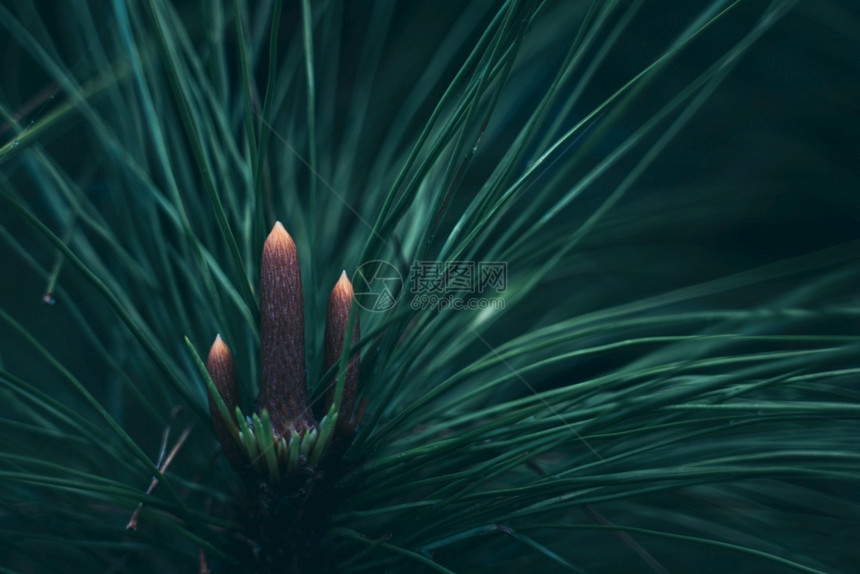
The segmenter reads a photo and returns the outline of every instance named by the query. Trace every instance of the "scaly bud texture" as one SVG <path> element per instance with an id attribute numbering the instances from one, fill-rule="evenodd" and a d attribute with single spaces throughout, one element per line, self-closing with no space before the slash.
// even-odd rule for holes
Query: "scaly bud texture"
<path id="1" fill-rule="evenodd" d="M 239 404 L 237 380 L 232 353 L 218 334 L 208 354 L 206 368 L 229 412 L 233 413 Z M 214 430 L 228 460 L 235 467 L 241 467 L 244 462 L 244 457 L 224 418 L 217 408 L 214 398 L 211 393 L 207 393 L 211 418 Z"/>
<path id="2" fill-rule="evenodd" d="M 326 371 L 338 365 L 343 351 L 353 295 L 353 287 L 344 270 L 330 294 L 326 319 L 324 358 L 324 367 Z M 346 372 L 339 412 L 337 431 L 343 434 L 352 433 L 357 423 L 355 412 L 355 402 L 359 370 L 359 356 L 356 354 L 350 357 Z M 331 405 L 335 399 L 336 378 L 329 383 L 326 393 L 324 404 Z M 359 317 L 355 317 L 352 344 L 360 339 Z"/>
<path id="3" fill-rule="evenodd" d="M 295 244 L 281 223 L 277 222 L 268 237 L 264 245 L 261 266 L 260 305 L 261 375 L 259 405 L 269 411 L 273 429 L 278 436 L 287 437 L 293 432 L 301 432 L 314 424 L 308 402 L 305 364 L 303 295 L 298 255 Z"/>
<path id="4" fill-rule="evenodd" d="M 329 381 L 324 412 L 317 423 L 309 406 L 305 364 L 303 292 L 296 245 L 281 223 L 277 221 L 264 244 L 261 263 L 260 308 L 261 376 L 257 411 L 246 417 L 239 405 L 238 390 L 232 354 L 219 335 L 210 349 L 206 369 L 226 408 L 226 413 L 222 413 L 218 402 L 210 393 L 209 404 L 214 430 L 230 463 L 240 472 L 266 476 L 270 484 L 280 483 L 282 478 L 296 476 L 304 470 L 316 468 L 334 444 L 339 451 L 345 445 L 344 440 L 354 431 L 358 421 L 355 404 L 359 371 L 359 354 L 351 356 L 348 363 L 340 403 L 335 406 L 336 381 Z M 354 288 L 344 272 L 331 292 L 327 314 L 324 357 L 326 371 L 338 365 L 344 349 Z M 359 341 L 360 329 L 356 315 L 351 343 Z"/>

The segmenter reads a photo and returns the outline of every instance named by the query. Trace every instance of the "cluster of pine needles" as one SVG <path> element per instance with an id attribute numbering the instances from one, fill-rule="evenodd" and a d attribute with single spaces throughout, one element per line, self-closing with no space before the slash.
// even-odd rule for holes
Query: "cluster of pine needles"
<path id="1" fill-rule="evenodd" d="M 860 220 L 857 94 L 860 90 L 860 13 L 851 1 L 478 0 L 471 2 L 312 0 L 81 0 L 41 2 L 6 0 L 0 9 L 0 573 L 156 572 L 787 572 L 842 573 L 857 571 L 860 528 Z M 253 414 L 260 378 L 260 247 L 277 219 L 295 239 L 302 272 L 309 402 L 322 411 L 332 374 L 322 357 L 327 296 L 343 270 L 354 280 L 362 334 L 349 350 L 361 356 L 356 403 L 361 418 L 348 442 L 313 470 L 292 449 L 281 457 L 307 479 L 262 501 L 226 458 L 215 436 L 200 359 L 219 333 L 235 355 L 241 413 Z M 439 267 L 475 272 L 474 283 L 425 281 Z M 356 272 L 384 268 L 391 274 L 358 286 Z M 257 433 L 272 426 L 261 417 L 236 422 Z M 259 522 L 283 508 L 295 523 Z M 251 461 L 260 473 L 278 468 L 275 458 Z M 389 295 L 381 308 L 367 306 L 367 294 Z"/>

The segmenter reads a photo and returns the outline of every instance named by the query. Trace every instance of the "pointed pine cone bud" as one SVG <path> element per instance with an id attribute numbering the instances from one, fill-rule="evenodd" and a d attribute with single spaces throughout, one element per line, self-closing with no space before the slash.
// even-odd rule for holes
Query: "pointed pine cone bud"
<path id="1" fill-rule="evenodd" d="M 238 386 L 232 353 L 218 334 L 207 357 L 207 370 L 215 385 L 231 416 L 239 404 L 238 395 Z M 211 420 L 216 435 L 229 462 L 236 468 L 241 468 L 246 462 L 239 446 L 230 431 L 228 424 L 224 419 L 211 393 L 207 393 Z"/>
<path id="2" fill-rule="evenodd" d="M 297 249 L 293 240 L 280 222 L 276 222 L 263 247 L 261 267 L 260 302 L 261 375 L 259 399 L 259 408 L 268 410 L 275 435 L 286 438 L 294 431 L 302 432 L 315 423 L 309 408 L 306 378 L 304 332 L 304 313 L 303 294 Z"/>
<path id="3" fill-rule="evenodd" d="M 335 372 L 342 354 L 347 331 L 350 311 L 354 290 L 344 270 L 330 295 L 326 319 L 324 358 L 325 371 L 335 366 Z M 350 434 L 358 424 L 355 409 L 360 357 L 355 353 L 349 360 L 347 367 L 337 424 L 338 434 Z M 335 377 L 327 388 L 324 404 L 329 407 L 334 399 L 337 381 Z M 352 343 L 356 343 L 360 337 L 359 317 L 355 316 Z"/>

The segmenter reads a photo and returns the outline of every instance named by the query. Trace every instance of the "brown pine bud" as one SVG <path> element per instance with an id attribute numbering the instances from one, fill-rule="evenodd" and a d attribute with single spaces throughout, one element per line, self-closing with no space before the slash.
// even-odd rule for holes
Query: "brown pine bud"
<path id="1" fill-rule="evenodd" d="M 314 423 L 308 402 L 305 361 L 303 294 L 297 249 L 292 239 L 280 222 L 276 222 L 263 247 L 261 267 L 260 302 L 261 375 L 259 399 L 259 408 L 268 410 L 276 436 L 287 437 L 293 431 L 303 431 Z"/>
<path id="2" fill-rule="evenodd" d="M 342 355 L 353 296 L 353 287 L 344 270 L 330 295 L 326 319 L 324 358 L 324 370 L 336 367 Z M 338 434 L 348 434 L 354 430 L 358 422 L 355 410 L 360 357 L 355 353 L 349 360 L 347 367 L 337 424 Z M 329 407 L 334 399 L 336 387 L 336 377 L 328 385 L 324 404 Z M 356 343 L 360 337 L 360 328 L 358 316 L 355 316 L 352 343 Z"/>
<path id="3" fill-rule="evenodd" d="M 207 370 L 228 410 L 231 417 L 239 404 L 238 393 L 238 385 L 235 370 L 233 357 L 228 347 L 218 334 L 207 357 Z M 211 393 L 207 393 L 211 420 L 216 435 L 228 460 L 234 467 L 239 468 L 245 464 L 245 460 L 237 443 L 217 406 Z"/>

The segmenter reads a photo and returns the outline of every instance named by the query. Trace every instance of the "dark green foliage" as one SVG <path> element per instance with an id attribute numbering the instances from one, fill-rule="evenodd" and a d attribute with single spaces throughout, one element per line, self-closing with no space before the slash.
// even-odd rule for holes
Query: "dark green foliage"
<path id="1" fill-rule="evenodd" d="M 164 0 L 39 2 L 7 0 L 0 7 L 0 558 L 3 572 L 149 572 L 240 571 L 299 571 L 852 572 L 860 561 L 860 393 L 858 168 L 860 12 L 847 0 L 422 2 L 168 2 Z M 184 337 L 203 355 L 219 332 L 235 354 L 243 411 L 253 413 L 259 375 L 258 292 L 260 248 L 275 219 L 283 221 L 298 246 L 304 290 L 309 395 L 319 413 L 324 392 L 323 332 L 328 294 L 340 275 L 373 260 L 389 262 L 405 280 L 403 294 L 390 312 L 361 311 L 360 425 L 346 453 L 278 493 L 241 478 L 219 454 L 209 419 L 205 386 Z M 415 261 L 505 262 L 506 290 L 462 296 L 463 303 L 492 298 L 501 309 L 415 309 L 409 272 Z M 139 508 L 137 531 L 124 527 Z"/>

